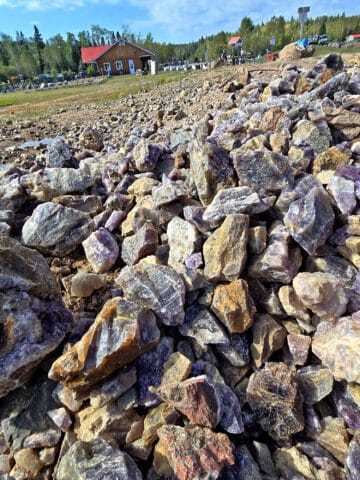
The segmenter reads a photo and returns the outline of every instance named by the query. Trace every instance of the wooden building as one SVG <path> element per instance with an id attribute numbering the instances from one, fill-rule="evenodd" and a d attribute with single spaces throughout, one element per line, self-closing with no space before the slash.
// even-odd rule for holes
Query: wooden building
<path id="1" fill-rule="evenodd" d="M 100 75 L 101 74 L 107 74 L 111 73 L 112 75 L 133 74 L 138 70 L 147 71 L 149 70 L 149 62 L 155 55 L 155 53 L 142 47 L 140 47 L 128 41 L 120 39 L 111 45 L 81 48 L 81 56 L 83 65 L 95 64 Z"/>

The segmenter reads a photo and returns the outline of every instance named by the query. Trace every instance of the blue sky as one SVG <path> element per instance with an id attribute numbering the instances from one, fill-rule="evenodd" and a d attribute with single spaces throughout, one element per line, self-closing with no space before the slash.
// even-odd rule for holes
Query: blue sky
<path id="1" fill-rule="evenodd" d="M 36 24 L 45 40 L 59 33 L 65 36 L 67 32 L 77 33 L 82 30 L 90 30 L 92 25 L 99 25 L 107 29 L 121 32 L 124 24 L 134 34 L 151 32 L 155 40 L 161 42 L 186 43 L 207 35 L 215 34 L 222 30 L 232 32 L 238 28 L 244 15 L 250 17 L 254 23 L 266 22 L 273 16 L 283 15 L 287 20 L 292 16 L 297 17 L 298 6 L 310 6 L 310 16 L 333 15 L 345 13 L 349 15 L 360 15 L 360 8 L 357 0 L 330 0 L 306 1 L 296 4 L 275 0 L 265 1 L 258 0 L 101 0 L 0 0 L 0 33 L 5 33 L 15 38 L 17 31 L 22 31 L 26 37 L 33 35 L 33 25 Z"/>

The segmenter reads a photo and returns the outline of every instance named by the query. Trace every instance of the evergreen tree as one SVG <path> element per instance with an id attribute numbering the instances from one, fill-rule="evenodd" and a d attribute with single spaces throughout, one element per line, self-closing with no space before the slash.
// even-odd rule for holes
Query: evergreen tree
<path id="1" fill-rule="evenodd" d="M 44 73 L 44 61 L 43 57 L 42 52 L 45 46 L 45 44 L 39 31 L 39 30 L 35 24 L 34 26 L 34 42 L 38 58 L 39 72 L 40 73 Z"/>

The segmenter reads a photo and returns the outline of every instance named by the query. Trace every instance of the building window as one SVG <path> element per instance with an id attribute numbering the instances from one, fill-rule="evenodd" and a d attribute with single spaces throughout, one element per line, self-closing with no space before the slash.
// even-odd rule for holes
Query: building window
<path id="1" fill-rule="evenodd" d="M 111 71 L 111 67 L 110 62 L 104 62 L 103 65 L 103 69 L 106 74 L 109 71 Z"/>
<path id="2" fill-rule="evenodd" d="M 116 70 L 122 72 L 123 70 L 123 62 L 120 60 L 116 61 L 115 60 L 115 64 Z"/>

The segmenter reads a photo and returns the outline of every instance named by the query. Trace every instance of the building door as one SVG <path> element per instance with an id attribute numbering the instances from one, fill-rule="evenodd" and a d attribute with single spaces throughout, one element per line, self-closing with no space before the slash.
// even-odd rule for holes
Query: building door
<path id="1" fill-rule="evenodd" d="M 134 61 L 133 59 L 129 59 L 128 61 L 130 74 L 135 74 L 135 66 Z"/>

